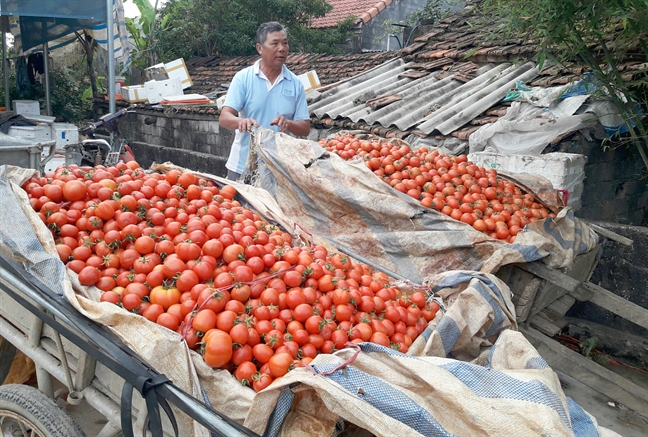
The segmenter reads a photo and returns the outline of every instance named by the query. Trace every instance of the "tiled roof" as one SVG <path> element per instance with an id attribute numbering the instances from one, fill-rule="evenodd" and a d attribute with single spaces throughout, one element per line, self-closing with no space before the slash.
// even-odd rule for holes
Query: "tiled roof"
<path id="1" fill-rule="evenodd" d="M 550 86 L 564 84 L 579 80 L 585 71 L 582 67 L 546 67 L 539 73 L 532 61 L 539 48 L 532 41 L 504 36 L 498 39 L 491 37 L 486 27 L 498 26 L 497 20 L 475 13 L 475 6 L 469 6 L 449 17 L 439 21 L 425 30 L 425 34 L 416 38 L 404 49 L 397 51 L 348 55 L 290 54 L 286 64 L 296 75 L 315 69 L 324 88 L 319 101 L 309 104 L 313 124 L 365 130 L 382 136 L 403 138 L 411 134 L 431 138 L 455 137 L 464 141 L 481 125 L 495 121 L 506 113 L 507 105 L 500 102 L 508 90 L 515 88 L 515 83 L 520 80 L 531 86 Z M 232 58 L 198 58 L 186 62 L 195 85 L 189 91 L 205 94 L 230 81 L 237 71 L 253 63 L 257 56 Z M 619 67 L 625 78 L 646 74 L 648 63 L 645 58 L 630 56 L 627 62 Z M 184 107 L 175 109 L 181 112 L 209 112 L 215 109 Z"/>
<path id="2" fill-rule="evenodd" d="M 352 77 L 399 55 L 397 51 L 347 55 L 303 54 L 297 53 L 289 54 L 285 65 L 293 72 L 298 75 L 313 70 L 317 72 L 321 85 L 329 85 Z M 218 89 L 220 85 L 230 83 L 235 73 L 252 64 L 257 60 L 259 56 L 242 56 L 231 58 L 210 57 L 190 59 L 186 64 L 193 83 L 190 91 L 194 93 L 206 94 Z"/>
<path id="3" fill-rule="evenodd" d="M 374 17 L 394 0 L 327 0 L 334 8 L 323 17 L 313 20 L 310 27 L 315 28 L 323 28 L 334 27 L 340 22 L 351 16 L 357 17 L 357 22 L 361 21 L 365 24 Z"/>

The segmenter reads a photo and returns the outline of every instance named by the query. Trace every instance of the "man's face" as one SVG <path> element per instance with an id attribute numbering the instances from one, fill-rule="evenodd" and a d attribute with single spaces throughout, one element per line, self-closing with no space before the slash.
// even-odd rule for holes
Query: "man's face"
<path id="1" fill-rule="evenodd" d="M 270 67 L 280 67 L 285 63 L 289 48 L 288 41 L 286 34 L 281 31 L 269 33 L 264 43 L 260 44 L 257 43 L 256 47 L 261 57 L 264 64 Z"/>

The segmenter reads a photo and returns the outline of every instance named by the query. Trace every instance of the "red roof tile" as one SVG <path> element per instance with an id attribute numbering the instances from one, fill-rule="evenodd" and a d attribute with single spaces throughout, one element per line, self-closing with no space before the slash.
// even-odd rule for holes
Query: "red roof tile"
<path id="1" fill-rule="evenodd" d="M 334 8 L 323 17 L 315 19 L 311 24 L 311 28 L 322 28 L 333 27 L 350 16 L 356 16 L 357 22 L 361 21 L 365 23 L 375 16 L 394 0 L 327 0 Z"/>

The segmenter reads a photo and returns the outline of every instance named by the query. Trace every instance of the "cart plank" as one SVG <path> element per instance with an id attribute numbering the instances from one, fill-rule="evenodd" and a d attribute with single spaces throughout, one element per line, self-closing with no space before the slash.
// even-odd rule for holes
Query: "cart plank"
<path id="1" fill-rule="evenodd" d="M 565 347 L 536 330 L 532 328 L 520 328 L 520 330 L 552 368 L 566 373 L 589 387 L 643 415 L 648 417 L 648 390 L 637 385 L 617 374 L 579 354 Z"/>
<path id="2" fill-rule="evenodd" d="M 633 246 L 633 240 L 618 234 L 610 230 L 596 224 L 586 221 L 587 225 L 593 229 L 598 234 L 607 238 L 611 240 L 627 246 Z"/>
<path id="3" fill-rule="evenodd" d="M 604 288 L 588 282 L 582 285 L 588 289 L 594 291 L 589 301 L 616 314 L 638 325 L 648 329 L 648 310 L 625 299 L 611 292 Z"/>

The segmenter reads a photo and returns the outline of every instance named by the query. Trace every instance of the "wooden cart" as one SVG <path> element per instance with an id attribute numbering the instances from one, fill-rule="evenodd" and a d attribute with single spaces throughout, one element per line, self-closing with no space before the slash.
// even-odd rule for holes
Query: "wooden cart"
<path id="1" fill-rule="evenodd" d="M 565 373 L 591 388 L 641 414 L 648 417 L 648 389 L 640 386 L 550 338 L 560 333 L 567 324 L 563 317 L 576 302 L 588 301 L 606 309 L 640 326 L 648 329 L 648 310 L 628 301 L 604 288 L 589 282 L 600 257 L 600 244 L 590 252 L 577 256 L 572 267 L 564 271 L 552 269 L 540 262 L 504 266 L 496 275 L 508 284 L 513 293 L 513 301 L 520 330 L 534 346 L 553 369 Z M 631 240 L 594 224 L 588 224 L 601 236 L 626 245 L 633 245 Z"/>

